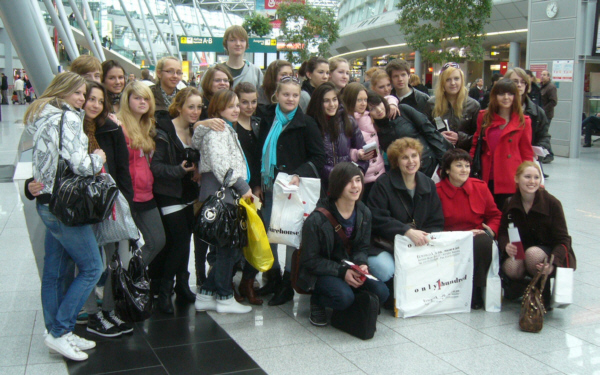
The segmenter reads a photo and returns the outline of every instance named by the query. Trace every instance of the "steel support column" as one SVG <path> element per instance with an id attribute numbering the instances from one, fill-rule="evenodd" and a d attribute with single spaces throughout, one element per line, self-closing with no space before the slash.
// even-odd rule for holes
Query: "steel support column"
<path id="1" fill-rule="evenodd" d="M 39 35 L 40 40 L 44 48 L 44 51 L 49 62 L 53 73 L 56 74 L 58 73 L 59 62 L 54 49 L 52 45 L 50 36 L 48 32 L 46 23 L 45 23 L 37 0 L 30 0 L 30 9 L 34 23 Z"/>
<path id="2" fill-rule="evenodd" d="M 51 0 L 43 0 L 47 11 L 51 18 L 54 26 L 56 29 L 60 38 L 62 41 L 66 51 L 71 61 L 77 58 L 76 50 L 76 46 L 72 46 L 69 38 L 58 15 L 57 14 Z"/>
<path id="3" fill-rule="evenodd" d="M 170 26 L 171 24 L 172 35 L 175 45 L 179 59 L 181 62 L 183 60 L 182 57 L 181 53 L 179 49 L 179 43 L 177 39 L 177 33 L 176 35 L 175 25 L 174 25 L 170 10 L 170 4 L 168 0 L 166 0 L 166 10 L 169 22 Z"/>
<path id="4" fill-rule="evenodd" d="M 169 54 L 172 55 L 172 52 L 162 32 L 160 27 L 148 2 L 148 0 L 144 0 L 144 2 L 152 19 L 163 42 Z"/>
<path id="5" fill-rule="evenodd" d="M 204 24 L 208 30 L 210 34 L 211 37 L 215 37 L 214 36 L 211 29 L 208 24 L 202 12 L 202 9 L 198 6 L 197 5 L 197 0 L 193 0 L 195 8 L 196 7 L 197 7 L 196 9 L 200 14 L 204 22 Z"/>
<path id="6" fill-rule="evenodd" d="M 124 2 L 123 0 L 119 0 L 121 6 L 129 24 L 141 48 L 146 58 L 151 62 L 150 58 L 143 44 L 135 26 L 129 14 L 129 13 L 125 7 Z"/>
<path id="7" fill-rule="evenodd" d="M 148 58 L 150 62 L 150 64 L 156 64 L 157 61 L 153 46 L 152 39 L 149 30 L 146 18 L 145 13 L 142 6 L 141 0 L 138 0 L 138 4 L 140 11 L 146 34 L 147 39 L 151 53 L 152 57 L 152 60 Z M 144 54 L 147 56 L 147 53 Z"/>
<path id="8" fill-rule="evenodd" d="M 74 54 L 76 55 L 75 58 L 79 56 L 79 52 L 76 41 L 72 32 L 71 27 L 62 2 L 62 0 L 55 1 L 57 9 L 68 39 L 73 47 Z"/>
<path id="9" fill-rule="evenodd" d="M 102 56 L 98 51 L 86 26 L 85 21 L 82 16 L 76 4 L 75 0 L 69 0 L 69 3 L 75 16 L 86 39 L 89 45 L 89 50 L 101 61 L 103 61 Z"/>
<path id="10" fill-rule="evenodd" d="M 422 71 L 422 57 L 421 52 L 417 50 L 416 52 L 415 50 L 415 57 L 414 64 L 415 74 L 420 78 L 418 79 L 422 79 L 422 75 L 421 77 Z"/>
<path id="11" fill-rule="evenodd" d="M 189 36 L 181 19 L 179 16 L 175 6 L 172 0 L 171 0 L 172 8 L 173 6 L 174 13 L 186 37 Z M 195 55 L 197 60 L 200 62 L 201 60 L 198 54 L 198 52 L 194 52 Z"/>
<path id="12" fill-rule="evenodd" d="M 87 16 L 89 18 L 93 37 L 95 41 L 96 47 L 98 51 L 101 56 L 101 61 L 105 61 L 106 60 L 100 38 L 99 37 L 97 30 L 95 26 L 94 18 L 90 8 L 87 0 L 82 0 L 83 8 L 84 12 Z"/>

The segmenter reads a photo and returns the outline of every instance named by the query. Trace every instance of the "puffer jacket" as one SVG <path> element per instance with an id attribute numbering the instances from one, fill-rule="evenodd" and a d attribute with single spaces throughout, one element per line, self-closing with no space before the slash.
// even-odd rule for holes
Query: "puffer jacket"
<path id="1" fill-rule="evenodd" d="M 377 146 L 377 156 L 369 161 L 369 166 L 364 179 L 366 183 L 374 182 L 381 174 L 385 172 L 385 167 L 378 137 L 377 132 L 368 111 L 365 111 L 362 115 L 356 112 L 354 115 L 359 129 L 361 130 L 365 144 L 376 142 Z"/>
<path id="2" fill-rule="evenodd" d="M 33 136 L 33 175 L 36 181 L 43 183 L 44 187 L 38 198 L 47 203 L 52 192 L 57 169 L 59 156 L 59 128 L 64 111 L 64 117 L 62 127 L 62 148 L 60 154 L 75 174 L 83 176 L 89 176 L 101 171 L 103 164 L 102 158 L 98 155 L 88 153 L 88 139 L 83 130 L 83 124 L 84 111 L 77 110 L 67 104 L 63 104 L 62 109 L 49 103 L 35 116 L 34 121 L 26 125 L 27 132 Z"/>
<path id="3" fill-rule="evenodd" d="M 450 105 L 448 112 L 441 116 L 442 120 L 446 120 L 451 131 L 458 133 L 458 140 L 455 147 L 468 151 L 470 151 L 473 136 L 477 128 L 477 119 L 480 109 L 480 105 L 478 101 L 467 96 L 463 105 L 462 117 L 459 118 L 457 114 L 455 114 L 453 109 Z M 433 111 L 435 104 L 435 97 L 431 97 L 428 101 L 426 114 L 429 120 L 433 124 L 435 124 L 433 113 Z"/>
<path id="4" fill-rule="evenodd" d="M 327 188 L 330 174 L 334 167 L 341 162 L 356 162 L 365 175 L 368 168 L 368 161 L 358 160 L 358 152 L 365 144 L 362 134 L 354 119 L 350 118 L 353 129 L 353 133 L 352 137 L 348 137 L 345 133 L 343 127 L 343 123 L 339 112 L 337 116 L 337 121 L 339 128 L 339 135 L 336 141 L 331 141 L 329 134 L 324 134 L 323 141 L 326 157 L 326 161 L 320 173 L 323 188 Z M 310 120 L 317 122 L 309 116 L 305 116 Z"/>

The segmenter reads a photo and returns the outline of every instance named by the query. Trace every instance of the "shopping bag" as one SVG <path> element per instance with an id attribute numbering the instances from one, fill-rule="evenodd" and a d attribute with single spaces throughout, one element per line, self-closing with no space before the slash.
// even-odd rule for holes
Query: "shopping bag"
<path id="1" fill-rule="evenodd" d="M 136 240 L 140 238 L 138 229 L 132 217 L 129 205 L 125 197 L 119 192 L 115 200 L 115 204 L 112 212 L 106 220 L 92 226 L 97 242 L 99 246 L 104 246 L 105 244 L 117 242 L 124 240 Z"/>
<path id="2" fill-rule="evenodd" d="M 260 272 L 265 272 L 272 268 L 274 260 L 273 254 L 266 233 L 263 222 L 257 213 L 254 203 L 248 203 L 245 199 L 240 199 L 240 204 L 246 211 L 246 218 L 248 245 L 243 248 L 243 253 L 246 260 L 256 269 Z"/>
<path id="3" fill-rule="evenodd" d="M 430 242 L 426 245 L 417 247 L 408 237 L 400 235 L 395 236 L 395 267 L 394 288 L 396 317 L 406 318 L 415 316 L 470 312 L 470 306 L 472 290 L 473 266 L 473 232 L 442 232 L 429 234 Z"/>
<path id="4" fill-rule="evenodd" d="M 500 262 L 499 259 L 499 250 L 496 241 L 493 241 L 492 250 L 492 260 L 489 268 L 483 295 L 485 306 L 485 310 L 488 312 L 501 312 L 501 279 L 499 275 Z"/>
<path id="5" fill-rule="evenodd" d="M 270 221 L 268 231 L 268 239 L 270 243 L 282 244 L 299 248 L 300 244 L 302 227 L 304 222 L 305 208 L 299 193 L 299 186 L 289 184 L 291 177 L 284 173 L 279 173 L 273 187 L 273 203 Z"/>
<path id="6" fill-rule="evenodd" d="M 554 281 L 554 286 L 552 294 L 551 305 L 552 307 L 561 308 L 565 308 L 573 302 L 574 273 L 574 269 L 561 267 L 556 267 L 556 275 Z"/>
<path id="7" fill-rule="evenodd" d="M 298 192 L 301 198 L 304 208 L 304 219 L 307 219 L 308 217 L 314 210 L 320 197 L 321 181 L 317 178 L 309 178 L 301 177 L 300 180 L 300 184 Z"/>

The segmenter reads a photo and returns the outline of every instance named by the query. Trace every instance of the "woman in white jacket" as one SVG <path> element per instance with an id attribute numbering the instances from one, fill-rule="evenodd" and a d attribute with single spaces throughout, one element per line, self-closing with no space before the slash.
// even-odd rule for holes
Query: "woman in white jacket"
<path id="1" fill-rule="evenodd" d="M 225 195 L 225 202 L 234 203 L 233 190 L 243 199 L 251 198 L 251 190 L 249 185 L 250 171 L 233 125 L 238 120 L 239 112 L 239 101 L 237 96 L 232 90 L 219 90 L 213 97 L 208 108 L 208 118 L 222 118 L 228 125 L 224 131 L 216 131 L 204 126 L 196 126 L 192 140 L 193 147 L 199 150 L 201 155 L 199 170 L 202 176 L 201 180 L 200 201 L 205 201 L 209 196 L 214 194 L 222 185 L 228 170 L 232 169 L 233 173 L 226 188 Z M 234 265 L 239 259 L 241 255 L 241 248 L 220 248 L 215 246 L 210 249 L 216 253 L 216 260 L 196 297 L 195 307 L 197 311 L 214 310 L 220 313 L 246 313 L 251 311 L 251 307 L 242 305 L 235 301 L 231 280 Z"/>
<path id="2" fill-rule="evenodd" d="M 91 225 L 77 226 L 68 226 L 59 221 L 49 210 L 49 204 L 54 184 L 60 154 L 75 174 L 83 176 L 88 176 L 99 172 L 106 159 L 104 152 L 98 148 L 88 155 L 88 139 L 84 133 L 82 123 L 84 113 L 81 109 L 85 101 L 86 84 L 84 78 L 72 72 L 65 72 L 57 75 L 42 95 L 27 110 L 24 117 L 27 131 L 33 135 L 33 175 L 35 180 L 43 184 L 43 188 L 36 198 L 37 210 L 46 227 L 45 250 L 41 297 L 45 324 L 48 334 L 45 339 L 46 346 L 75 361 L 87 360 L 88 356 L 83 350 L 92 349 L 96 344 L 73 334 L 77 315 L 99 279 L 102 272 L 102 262 L 94 233 Z M 72 259 L 80 271 L 66 292 L 63 292 L 63 280 L 66 268 L 65 263 L 68 258 Z M 59 135 L 62 126 L 62 149 L 59 149 Z"/>

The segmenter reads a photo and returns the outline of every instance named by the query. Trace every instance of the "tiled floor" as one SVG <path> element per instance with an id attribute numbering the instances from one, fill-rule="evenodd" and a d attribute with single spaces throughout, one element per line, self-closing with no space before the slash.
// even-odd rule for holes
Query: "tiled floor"
<path id="1" fill-rule="evenodd" d="M 98 345 L 87 362 L 65 364 L 61 357 L 49 354 L 42 341 L 43 325 L 39 295 L 40 283 L 23 216 L 23 209 L 14 183 L 0 183 L 0 374 L 95 374 L 99 373 L 144 374 L 211 374 L 216 373 L 261 374 L 478 374 L 600 374 L 600 256 L 597 235 L 600 224 L 600 202 L 596 190 L 600 183 L 600 145 L 583 151 L 580 159 L 558 158 L 545 169 L 552 176 L 547 181 L 547 189 L 562 201 L 578 261 L 574 299 L 575 303 L 566 309 L 557 309 L 547 315 L 543 332 L 535 334 L 521 332 L 518 327 L 519 304 L 506 303 L 501 313 L 477 312 L 396 320 L 385 311 L 379 318 L 376 335 L 372 340 L 362 341 L 329 327 L 317 329 L 308 323 L 308 298 L 295 296 L 294 302 L 278 307 L 259 307 L 244 315 L 227 315 L 196 313 L 191 305 L 176 305 L 176 316 L 167 317 L 157 313 L 148 321 L 137 325 L 133 335 L 116 339 L 98 340 Z M 13 163 L 22 126 L 6 120 L 0 124 L 0 165 Z M 3 120 L 12 109 L 14 119 L 23 108 L 3 107 Z"/>

